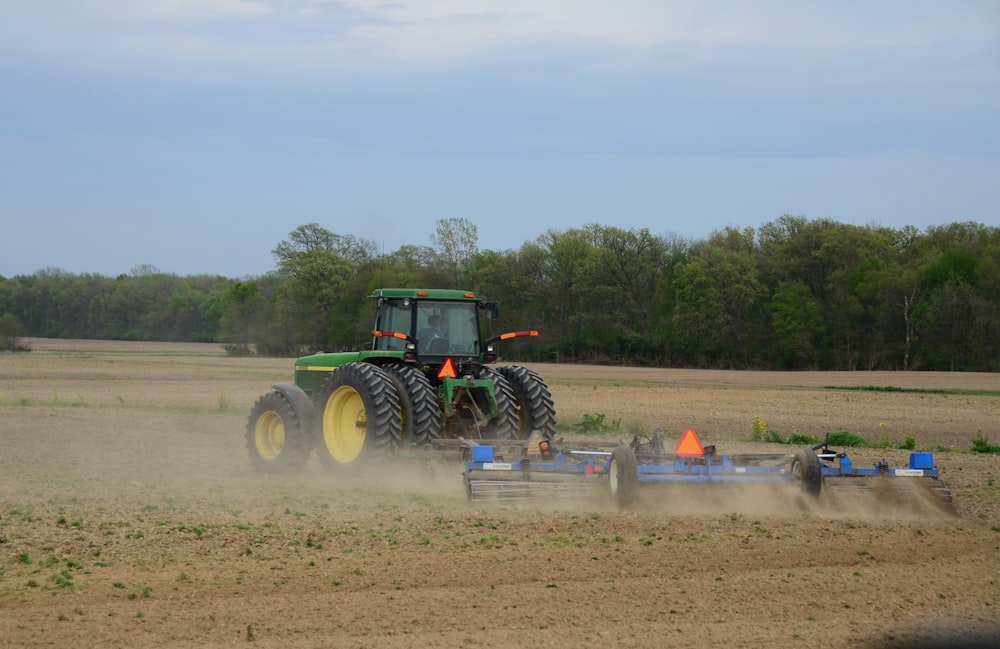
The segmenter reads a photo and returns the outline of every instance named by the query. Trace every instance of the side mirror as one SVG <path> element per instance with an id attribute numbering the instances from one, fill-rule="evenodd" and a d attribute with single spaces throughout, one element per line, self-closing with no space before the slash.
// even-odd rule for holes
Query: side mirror
<path id="1" fill-rule="evenodd" d="M 486 316 L 488 320 L 497 320 L 499 316 L 499 303 L 495 302 L 487 302 L 485 305 Z"/>

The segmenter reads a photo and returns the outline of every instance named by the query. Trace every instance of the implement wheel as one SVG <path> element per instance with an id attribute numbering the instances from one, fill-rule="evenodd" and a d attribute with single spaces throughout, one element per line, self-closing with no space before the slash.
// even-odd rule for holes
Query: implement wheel
<path id="1" fill-rule="evenodd" d="M 526 439 L 534 431 L 538 431 L 543 440 L 552 440 L 556 434 L 556 423 L 555 410 L 551 394 L 546 384 L 536 372 L 522 366 L 502 366 L 496 368 L 496 372 L 503 376 L 511 386 L 518 408 L 518 439 Z"/>
<path id="2" fill-rule="evenodd" d="M 391 454 L 395 451 L 401 438 L 401 407 L 395 386 L 386 373 L 375 365 L 363 362 L 347 363 L 333 371 L 323 380 L 317 393 L 316 403 L 319 419 L 317 449 L 320 461 L 330 470 Z"/>
<path id="3" fill-rule="evenodd" d="M 307 442 L 305 428 L 290 400 L 280 392 L 276 391 L 264 395 L 255 403 L 251 410 L 246 427 L 246 445 L 251 462 L 256 470 L 272 473 L 289 472 L 302 469 L 307 459 L 310 448 Z"/>
<path id="4" fill-rule="evenodd" d="M 814 451 L 810 448 L 802 448 L 797 451 L 793 457 L 791 468 L 793 481 L 797 483 L 803 493 L 816 499 L 820 494 L 822 481 L 822 472 L 820 460 Z"/>
<path id="5" fill-rule="evenodd" d="M 394 384 L 401 404 L 402 428 L 402 446 L 407 447 L 423 447 L 431 440 L 441 436 L 443 415 L 436 393 L 425 374 L 415 367 L 399 364 L 389 364 L 382 367 Z"/>
<path id="6" fill-rule="evenodd" d="M 638 473 L 636 456 L 628 446 L 619 446 L 612 451 L 608 467 L 608 483 L 610 494 L 620 507 L 626 507 L 632 503 L 636 497 L 638 486 Z"/>

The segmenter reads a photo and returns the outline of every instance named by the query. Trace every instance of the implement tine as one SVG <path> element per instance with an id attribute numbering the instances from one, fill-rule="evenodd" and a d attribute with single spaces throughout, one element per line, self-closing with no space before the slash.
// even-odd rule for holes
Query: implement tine
<path id="1" fill-rule="evenodd" d="M 586 498 L 590 496 L 591 486 L 588 481 L 580 480 L 554 481 L 524 480 L 491 480 L 469 479 L 467 483 L 467 494 L 470 501 L 522 500 L 545 499 L 557 499 L 561 500 L 577 498 Z"/>

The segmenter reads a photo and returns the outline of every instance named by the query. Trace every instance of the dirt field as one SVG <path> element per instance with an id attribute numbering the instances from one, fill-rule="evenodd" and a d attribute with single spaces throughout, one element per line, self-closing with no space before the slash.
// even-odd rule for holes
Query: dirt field
<path id="1" fill-rule="evenodd" d="M 0 356 L 0 647 L 122 646 L 392 647 L 879 647 L 996 646 L 1000 631 L 1000 456 L 968 452 L 978 432 L 1000 444 L 1000 396 L 834 390 L 830 385 L 1000 390 L 1000 374 L 722 372 L 540 365 L 564 424 L 603 414 L 606 424 L 619 420 L 623 441 L 633 428 L 663 428 L 669 441 L 689 427 L 722 452 L 787 452 L 788 446 L 749 443 L 754 416 L 780 435 L 850 430 L 871 440 L 915 438 L 919 449 L 931 451 L 955 497 L 957 515 L 905 512 L 850 498 L 803 509 L 797 498 L 765 489 L 722 492 L 645 491 L 639 507 L 622 512 L 602 501 L 513 507 L 471 505 L 465 501 L 459 466 L 407 466 L 378 477 L 346 479 L 323 473 L 314 459 L 299 477 L 273 477 L 253 473 L 244 445 L 244 420 L 251 404 L 274 383 L 292 380 L 289 359 L 228 359 L 218 346 L 31 340 L 32 354 Z M 898 467 L 908 460 L 904 450 L 851 450 L 856 465 L 886 459 Z"/>

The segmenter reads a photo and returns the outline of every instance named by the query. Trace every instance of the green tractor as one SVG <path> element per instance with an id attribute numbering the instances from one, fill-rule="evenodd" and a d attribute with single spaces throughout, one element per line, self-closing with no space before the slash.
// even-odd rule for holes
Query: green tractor
<path id="1" fill-rule="evenodd" d="M 317 353 L 295 360 L 294 384 L 278 384 L 254 404 L 247 423 L 246 442 L 251 462 L 259 471 L 282 472 L 301 469 L 315 448 L 322 464 L 331 470 L 363 464 L 374 458 L 404 455 L 429 455 L 428 450 L 456 445 L 460 440 L 523 441 L 536 432 L 540 440 L 551 440 L 555 434 L 555 413 L 549 388 L 535 371 L 514 365 L 487 367 L 497 360 L 496 343 L 519 336 L 537 336 L 537 331 L 519 331 L 481 339 L 481 311 L 489 321 L 499 317 L 499 305 L 458 289 L 376 289 L 371 296 L 377 307 L 372 341 L 361 352 Z"/>

